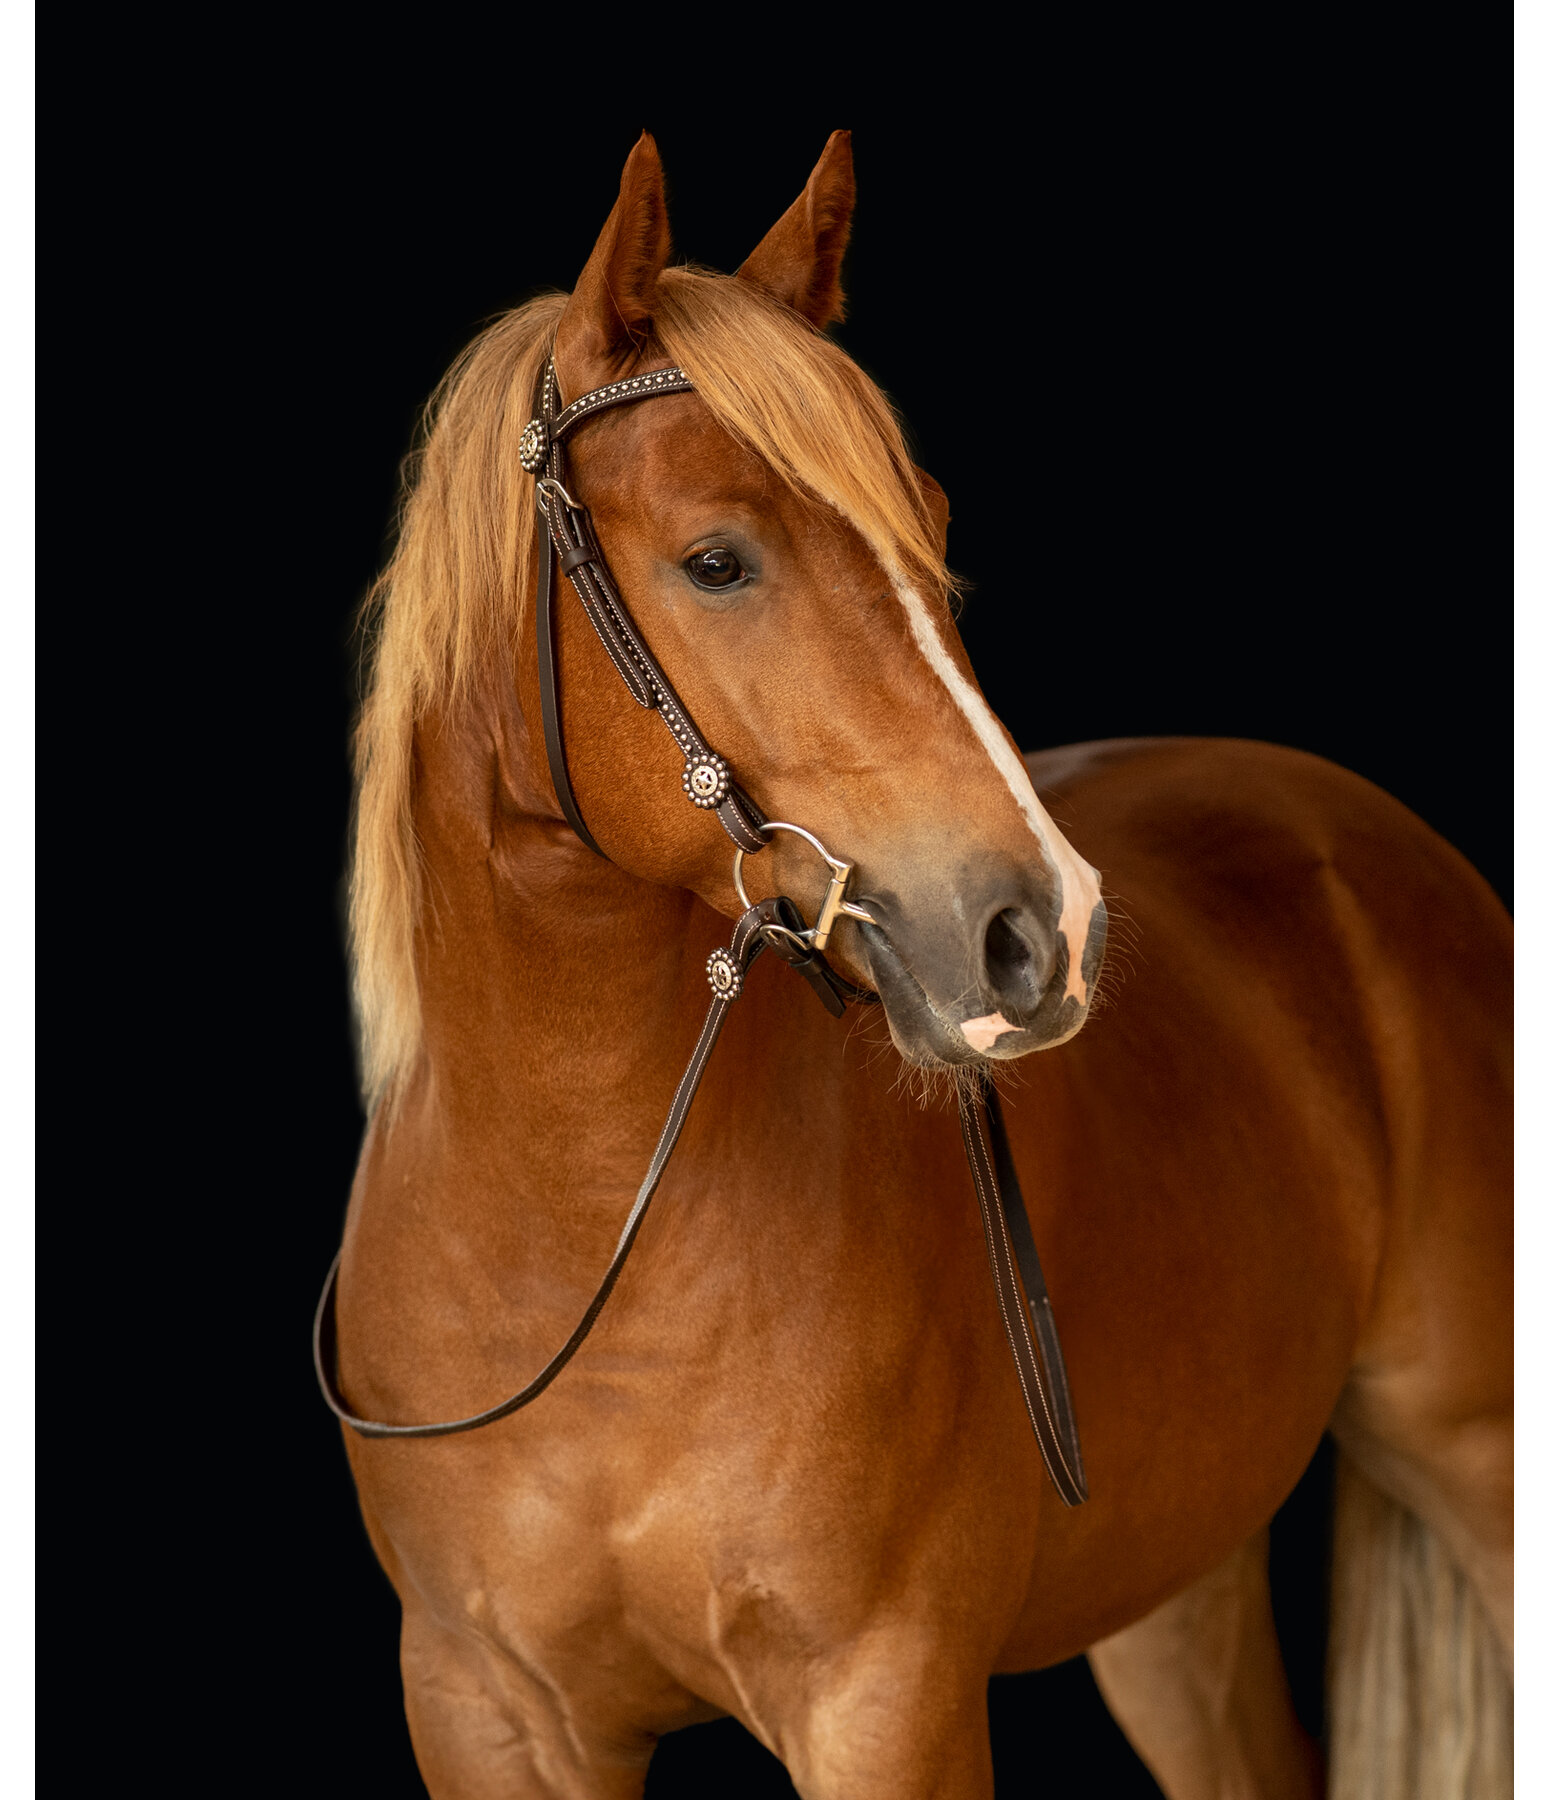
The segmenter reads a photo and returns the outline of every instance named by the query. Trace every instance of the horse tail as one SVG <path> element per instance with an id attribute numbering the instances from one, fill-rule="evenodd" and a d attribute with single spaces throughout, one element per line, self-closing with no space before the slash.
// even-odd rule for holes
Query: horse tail
<path id="1" fill-rule="evenodd" d="M 1434 1533 L 1416 1515 L 1387 1497 L 1341 1456 L 1337 1469 L 1329 1680 L 1330 1800 L 1506 1800 L 1512 1793 L 1512 1683 L 1486 1612 Z"/>

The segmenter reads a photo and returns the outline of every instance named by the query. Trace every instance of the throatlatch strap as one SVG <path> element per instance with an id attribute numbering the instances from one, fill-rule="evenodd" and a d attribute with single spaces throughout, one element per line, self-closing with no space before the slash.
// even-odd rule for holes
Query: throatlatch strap
<path id="1" fill-rule="evenodd" d="M 571 786 L 565 754 L 558 691 L 558 650 L 556 636 L 554 564 L 556 552 L 542 505 L 537 509 L 538 593 L 536 615 L 541 714 L 547 758 L 558 801 L 565 819 L 584 844 L 600 856 L 604 855 L 581 815 Z"/>

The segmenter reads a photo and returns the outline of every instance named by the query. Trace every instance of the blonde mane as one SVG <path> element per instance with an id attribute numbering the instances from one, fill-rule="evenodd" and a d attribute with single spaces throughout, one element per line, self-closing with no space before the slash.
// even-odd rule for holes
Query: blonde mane
<path id="1" fill-rule="evenodd" d="M 362 622 L 371 670 L 355 741 L 357 799 L 350 895 L 350 931 L 364 1088 L 369 1106 L 394 1090 L 418 1053 L 422 1021 L 414 945 L 421 911 L 421 858 L 413 820 L 414 733 L 427 711 L 458 706 L 478 676 L 520 639 L 535 579 L 533 485 L 518 462 L 517 444 L 568 296 L 543 296 L 501 317 L 466 347 L 432 395 L 405 471 L 396 549 L 367 599 Z M 652 351 L 683 367 L 713 418 L 788 483 L 838 512 L 862 534 L 886 569 L 939 596 L 951 588 L 898 422 L 883 394 L 839 348 L 748 282 L 689 269 L 663 273 L 656 297 Z"/>

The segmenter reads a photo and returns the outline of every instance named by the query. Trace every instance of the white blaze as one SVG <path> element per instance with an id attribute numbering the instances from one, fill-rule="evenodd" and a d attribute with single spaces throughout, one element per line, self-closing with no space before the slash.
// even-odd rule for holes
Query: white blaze
<path id="1" fill-rule="evenodd" d="M 955 701 L 1006 782 L 1044 856 L 1060 873 L 1062 903 L 1058 926 L 1068 946 L 1067 998 L 1074 995 L 1084 1007 L 1089 997 L 1082 966 L 1089 925 L 1100 895 L 1098 874 L 1074 852 L 1039 802 L 1024 764 L 985 701 L 953 661 L 921 596 L 890 566 L 889 572 L 918 646 Z"/>

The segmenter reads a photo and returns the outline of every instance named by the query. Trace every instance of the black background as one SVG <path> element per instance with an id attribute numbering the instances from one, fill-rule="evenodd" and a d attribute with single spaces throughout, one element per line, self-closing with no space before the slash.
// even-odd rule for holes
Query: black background
<path id="1" fill-rule="evenodd" d="M 666 162 L 678 253 L 730 270 L 798 192 L 833 125 L 854 127 L 859 197 L 840 339 L 901 407 L 918 454 L 951 496 L 950 560 L 971 584 L 961 628 L 988 697 L 1025 748 L 1112 735 L 1220 732 L 1294 744 L 1334 758 L 1391 790 L 1465 851 L 1507 898 L 1510 873 L 1506 585 L 1484 567 L 1487 515 L 1477 493 L 1484 404 L 1463 272 L 1485 260 L 1456 118 L 1446 109 L 1378 110 L 1332 75 L 1312 100 L 1258 115 L 1259 94 L 1040 133 L 1004 107 L 960 105 L 926 138 L 918 109 L 848 104 L 764 112 L 744 126 L 719 106 L 632 104 L 565 138 L 562 203 L 538 207 L 533 137 L 424 133 L 410 153 L 389 130 L 347 129 L 317 97 L 258 145 L 221 149 L 217 181 L 192 152 L 167 167 L 207 282 L 185 301 L 193 355 L 170 422 L 206 549 L 191 571 L 167 534 L 172 638 L 198 639 L 207 677 L 153 753 L 187 808 L 186 946 L 199 969 L 187 1003 L 187 1102 L 170 1156 L 189 1207 L 149 1229 L 208 1247 L 180 1334 L 205 1345 L 193 1377 L 228 1422 L 200 1434 L 185 1477 L 159 1498 L 195 1598 L 182 1678 L 202 1697 L 184 1737 L 191 1768 L 241 1742 L 257 1790 L 418 1795 L 396 1669 L 397 1603 L 366 1546 L 336 1429 L 314 1393 L 306 1343 L 316 1290 L 336 1244 L 360 1132 L 338 911 L 348 804 L 346 739 L 357 687 L 352 615 L 386 545 L 398 465 L 427 392 L 481 321 L 543 287 L 570 287 L 607 212 L 639 124 L 651 126 Z M 1051 1792 L 1155 1793 L 1077 1664 L 992 1684 L 998 1782 L 1031 1793 L 1035 1760 Z M 1300 1707 L 1316 1730 L 1329 1467 L 1322 1453 L 1275 1527 L 1276 1594 Z M 727 1721 L 665 1741 L 648 1792 L 789 1793 L 782 1773 L 739 1727 Z M 218 1609 L 220 1655 L 207 1655 L 200 1608 Z"/>

